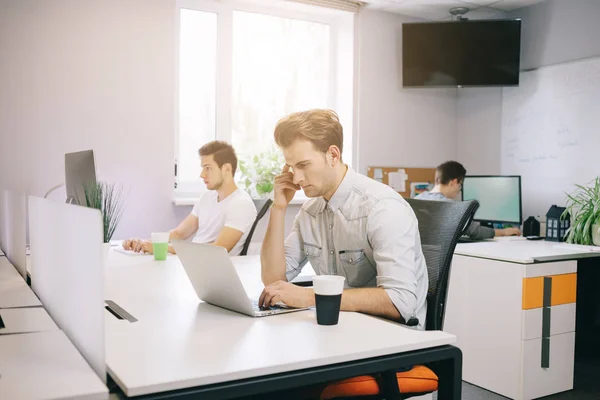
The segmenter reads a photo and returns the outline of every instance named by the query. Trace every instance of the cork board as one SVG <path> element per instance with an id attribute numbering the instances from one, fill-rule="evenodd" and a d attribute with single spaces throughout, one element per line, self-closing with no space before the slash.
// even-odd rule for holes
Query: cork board
<path id="1" fill-rule="evenodd" d="M 411 196 L 411 184 L 428 182 L 432 188 L 435 180 L 435 168 L 414 168 L 392 167 L 384 167 L 372 166 L 368 167 L 367 174 L 370 178 L 380 181 L 386 185 L 390 185 L 390 173 L 396 173 L 401 170 L 404 170 L 406 176 L 405 185 L 404 183 L 405 189 L 404 191 L 397 190 L 403 197 L 408 198 Z M 376 179 L 376 174 L 381 177 Z"/>

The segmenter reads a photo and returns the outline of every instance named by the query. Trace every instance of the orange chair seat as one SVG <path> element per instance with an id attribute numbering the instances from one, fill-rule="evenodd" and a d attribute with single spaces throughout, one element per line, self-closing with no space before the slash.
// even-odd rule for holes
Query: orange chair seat
<path id="1" fill-rule="evenodd" d="M 320 400 L 327 400 L 342 397 L 373 396 L 380 394 L 380 389 L 377 380 L 372 376 L 360 376 L 347 379 L 328 385 L 321 393 Z M 411 370 L 397 373 L 397 378 L 399 387 L 401 393 L 428 393 L 438 390 L 438 378 L 436 374 L 428 368 L 424 366 L 415 366 Z"/>

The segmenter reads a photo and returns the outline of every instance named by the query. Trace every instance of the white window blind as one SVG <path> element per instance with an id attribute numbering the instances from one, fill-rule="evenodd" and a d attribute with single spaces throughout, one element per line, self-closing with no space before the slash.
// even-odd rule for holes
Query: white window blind
<path id="1" fill-rule="evenodd" d="M 362 2 L 349 0 L 287 0 L 305 4 L 322 7 L 357 13 L 363 4 Z"/>

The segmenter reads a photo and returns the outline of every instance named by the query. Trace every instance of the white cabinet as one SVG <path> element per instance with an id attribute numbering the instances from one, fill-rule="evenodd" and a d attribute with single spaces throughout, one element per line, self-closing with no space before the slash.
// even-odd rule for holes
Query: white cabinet
<path id="1" fill-rule="evenodd" d="M 454 254 L 451 271 L 444 330 L 457 336 L 457 344 L 463 352 L 463 380 L 512 399 L 527 400 L 571 389 L 573 385 L 575 319 L 576 261 L 567 261 L 532 264 L 523 264 Z"/>

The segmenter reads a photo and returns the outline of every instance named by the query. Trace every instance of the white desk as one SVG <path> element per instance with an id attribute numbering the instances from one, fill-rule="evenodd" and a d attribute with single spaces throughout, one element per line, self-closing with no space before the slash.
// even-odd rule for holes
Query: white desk
<path id="1" fill-rule="evenodd" d="M 591 257 L 600 257 L 600 247 L 592 246 L 585 246 L 573 245 L 542 240 L 532 241 L 520 238 L 522 240 L 504 240 L 501 238 L 498 240 L 459 244 L 456 247 L 455 254 L 523 264 L 531 264 L 537 262 L 544 262 L 566 260 L 570 260 Z"/>
<path id="2" fill-rule="evenodd" d="M 34 308 L 24 308 L 0 309 L 0 317 L 2 320 L 5 327 L 0 330 L 0 335 L 35 332 L 59 330 L 58 328 L 46 311 L 40 307 Z"/>
<path id="3" fill-rule="evenodd" d="M 155 262 L 151 257 L 129 256 L 111 251 L 106 276 L 107 298 L 114 301 L 139 320 L 133 323 L 118 319 L 106 311 L 106 354 L 109 373 L 126 395 L 130 396 L 184 389 L 195 395 L 210 393 L 214 396 L 250 395 L 270 390 L 291 388 L 437 360 L 447 364 L 449 373 L 440 378 L 440 388 L 450 398 L 460 398 L 460 355 L 455 347 L 446 345 L 454 342 L 454 336 L 440 331 L 421 332 L 390 322 L 356 313 L 342 313 L 338 326 L 325 327 L 317 325 L 314 310 L 309 310 L 260 318 L 254 318 L 209 305 L 199 301 L 177 257 L 170 257 L 166 262 Z M 248 291 L 258 295 L 261 289 L 258 257 L 234 257 L 234 262 Z M 365 340 L 365 331 L 369 331 L 369 340 Z"/>
<path id="4" fill-rule="evenodd" d="M 457 336 L 457 346 L 463 351 L 464 363 L 463 380 L 513 399 L 532 399 L 572 389 L 573 385 L 577 276 L 577 259 L 600 256 L 600 248 L 543 241 L 513 240 L 495 240 L 475 243 L 458 244 L 456 248 L 451 270 L 444 330 Z M 544 298 L 545 287 L 549 296 Z"/>
<path id="5" fill-rule="evenodd" d="M 108 390 L 99 378 L 71 343 L 63 332 L 58 330 L 52 331 L 0 336 L 0 399 L 57 399 L 61 398 L 94 399 L 108 399 Z"/>
<path id="6" fill-rule="evenodd" d="M 0 257 L 0 308 L 30 307 L 41 306 L 41 303 L 37 297 L 22 277 L 10 263 L 6 257 Z"/>

